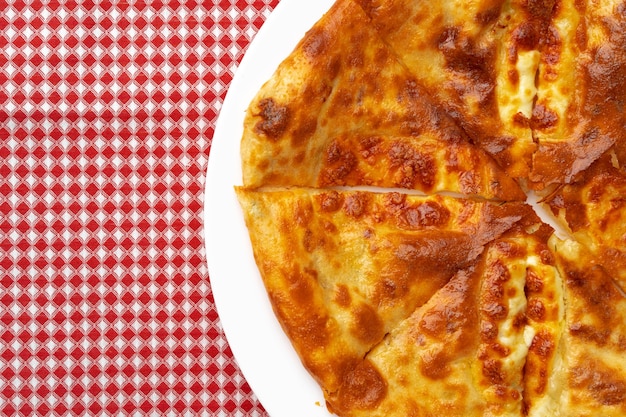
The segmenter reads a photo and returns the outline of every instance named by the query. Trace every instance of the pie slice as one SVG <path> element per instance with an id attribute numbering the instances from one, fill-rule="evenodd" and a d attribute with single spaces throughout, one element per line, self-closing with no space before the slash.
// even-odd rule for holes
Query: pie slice
<path id="1" fill-rule="evenodd" d="M 529 416 L 549 416 L 556 415 L 590 417 L 594 416 L 613 417 L 626 415 L 626 366 L 623 357 L 626 346 L 626 299 L 623 294 L 615 285 L 611 277 L 602 267 L 593 264 L 594 255 L 587 251 L 584 246 L 571 240 L 563 241 L 553 238 L 551 243 L 555 248 L 560 277 L 555 289 L 562 285 L 563 304 L 557 307 L 553 301 L 549 301 L 546 310 L 547 322 L 552 322 L 554 330 L 561 332 L 558 339 L 541 340 L 529 355 L 530 358 L 534 349 L 537 353 L 535 362 L 542 362 L 537 358 L 544 358 L 544 368 L 536 368 L 531 373 L 537 376 L 541 374 L 544 388 L 527 395 Z"/>
<path id="2" fill-rule="evenodd" d="M 383 395 L 388 382 L 372 369 L 363 370 L 363 358 L 375 346 L 383 342 L 385 336 L 419 307 L 424 304 L 459 271 L 472 266 L 483 251 L 484 246 L 534 214 L 528 206 L 518 203 L 498 204 L 439 196 L 408 196 L 404 194 L 302 189 L 275 191 L 253 191 L 243 188 L 236 188 L 250 234 L 255 258 L 276 315 L 305 366 L 319 383 L 330 402 L 344 384 L 357 383 L 359 378 L 368 378 L 372 396 Z M 359 401 L 369 404 L 378 401 L 368 395 Z"/>
<path id="3" fill-rule="evenodd" d="M 552 231 L 541 223 L 527 206 L 528 211 L 517 224 L 488 244 L 481 256 L 467 268 L 459 270 L 449 282 L 423 305 L 391 331 L 382 342 L 373 347 L 364 360 L 345 379 L 336 395 L 331 395 L 328 401 L 331 409 L 341 416 L 358 417 L 417 416 L 477 417 L 490 416 L 521 416 L 523 387 L 522 375 L 529 346 L 533 337 L 532 329 L 527 327 L 525 285 L 529 268 L 534 268 L 538 271 L 554 269 L 549 264 L 553 259 L 548 253 L 547 238 Z M 375 375 L 385 389 L 372 390 L 371 375 Z"/>
<path id="4" fill-rule="evenodd" d="M 431 2 L 407 0 L 357 0 L 371 18 L 376 29 L 410 71 L 425 86 L 429 93 L 459 124 L 475 143 L 488 152 L 513 177 L 526 177 L 530 171 L 531 158 L 535 147 L 530 126 L 534 99 L 536 94 L 535 79 L 540 58 L 539 42 L 541 33 L 548 23 L 552 6 L 549 2 L 503 1 L 486 0 L 469 2 L 458 0 Z"/>
<path id="5" fill-rule="evenodd" d="M 533 169 L 530 179 L 538 189 L 552 185 L 572 182 L 577 174 L 585 170 L 614 144 L 618 150 L 620 163 L 626 163 L 626 113 L 623 106 L 626 101 L 626 5 L 621 1 L 579 1 L 569 0 L 557 2 L 551 23 L 544 40 L 537 82 L 537 98 L 532 117 L 532 127 L 539 146 L 533 160 Z"/>
<path id="6" fill-rule="evenodd" d="M 558 370 L 562 368 L 562 358 L 563 346 L 561 342 L 565 324 L 565 302 L 562 277 L 556 265 L 554 252 L 556 237 L 552 236 L 548 242 L 551 249 L 545 248 L 545 242 L 539 243 L 545 249 L 536 249 L 543 261 L 531 263 L 526 271 L 525 295 L 527 304 L 526 313 L 527 326 L 532 337 L 524 367 L 523 376 L 523 392 L 522 415 L 530 417 L 542 417 L 568 415 L 561 413 L 560 397 L 562 392 L 562 385 L 556 381 Z"/>
<path id="7" fill-rule="evenodd" d="M 619 165 L 617 157 L 613 151 L 604 155 L 572 183 L 559 188 L 545 200 L 545 204 L 563 225 L 569 229 L 576 240 L 585 244 L 595 256 L 589 260 L 594 264 L 602 265 L 607 272 L 616 279 L 620 286 L 626 291 L 626 171 Z"/>
<path id="8" fill-rule="evenodd" d="M 361 8 L 351 0 L 339 0 L 309 32 L 259 92 L 250 105 L 245 120 L 241 148 L 244 186 L 255 188 L 266 186 L 295 186 L 316 187 L 369 185 L 373 186 L 414 189 L 429 192 L 449 191 L 501 200 L 524 200 L 525 196 L 519 187 L 485 152 L 472 146 L 465 134 L 442 109 L 433 104 L 426 92 L 382 40 Z"/>

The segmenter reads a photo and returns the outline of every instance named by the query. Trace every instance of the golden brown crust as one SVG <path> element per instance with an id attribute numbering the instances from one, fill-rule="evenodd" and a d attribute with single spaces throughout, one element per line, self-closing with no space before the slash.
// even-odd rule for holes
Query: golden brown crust
<path id="1" fill-rule="evenodd" d="M 276 73 L 261 90 L 251 104 L 246 117 L 241 147 L 244 185 L 255 188 L 265 186 L 303 186 L 324 187 L 340 185 L 366 185 L 415 189 L 427 192 L 450 191 L 505 200 L 524 200 L 524 195 L 520 188 L 486 153 L 470 144 L 469 139 L 445 112 L 432 102 L 426 91 L 387 46 L 374 29 L 362 9 L 350 0 L 340 0 L 331 9 L 306 35 L 292 54 L 281 64 Z"/>

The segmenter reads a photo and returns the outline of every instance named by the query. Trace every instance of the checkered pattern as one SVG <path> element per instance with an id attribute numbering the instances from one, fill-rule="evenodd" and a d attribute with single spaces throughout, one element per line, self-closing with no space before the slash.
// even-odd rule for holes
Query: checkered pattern
<path id="1" fill-rule="evenodd" d="M 215 0 L 206 2 L 45 2 L 0 1 L 0 415 L 147 415 L 198 416 L 265 415 L 236 366 L 222 332 L 212 298 L 205 261 L 202 222 L 204 177 L 215 120 L 223 97 L 244 49 L 278 0 Z"/>

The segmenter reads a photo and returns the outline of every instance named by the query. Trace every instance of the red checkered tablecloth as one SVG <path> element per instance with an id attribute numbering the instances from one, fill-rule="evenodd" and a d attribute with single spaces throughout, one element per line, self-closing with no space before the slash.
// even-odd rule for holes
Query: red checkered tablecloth
<path id="1" fill-rule="evenodd" d="M 205 260 L 202 217 L 204 179 L 217 113 L 236 66 L 251 39 L 278 0 L 148 2 L 0 1 L 0 415 L 85 415 L 260 416 L 265 414 L 235 364 L 221 329 L 213 301 Z"/>

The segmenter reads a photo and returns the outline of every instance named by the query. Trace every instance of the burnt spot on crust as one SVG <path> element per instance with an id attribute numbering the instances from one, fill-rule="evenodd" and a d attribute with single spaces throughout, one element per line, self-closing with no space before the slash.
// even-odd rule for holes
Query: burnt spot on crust
<path id="1" fill-rule="evenodd" d="M 353 316 L 354 322 L 351 330 L 353 335 L 359 340 L 364 343 L 372 344 L 380 341 L 384 335 L 384 325 L 381 319 L 373 308 L 366 304 L 362 303 L 353 309 Z"/>
<path id="2" fill-rule="evenodd" d="M 436 309 L 426 312 L 419 324 L 419 329 L 427 335 L 431 337 L 437 338 L 444 340 L 450 335 L 456 332 L 463 332 L 465 327 L 470 320 L 471 315 L 468 315 L 468 306 L 464 304 L 468 295 L 461 292 L 458 294 L 451 294 L 455 297 L 449 300 L 450 305 L 446 308 Z"/>
<path id="3" fill-rule="evenodd" d="M 402 94 L 401 96 L 405 95 L 409 100 L 418 100 L 423 99 L 424 93 L 421 89 L 418 83 L 414 79 L 410 79 L 403 82 L 403 87 L 401 90 Z"/>
<path id="4" fill-rule="evenodd" d="M 521 245 L 508 241 L 497 241 L 494 245 L 498 252 L 505 257 L 522 257 L 526 255 L 527 251 L 525 247 Z"/>
<path id="5" fill-rule="evenodd" d="M 544 287 L 544 283 L 541 277 L 532 270 L 528 269 L 526 276 L 526 284 L 525 289 L 528 294 L 538 293 L 542 292 Z"/>
<path id="6" fill-rule="evenodd" d="M 451 214 L 449 210 L 435 201 L 426 201 L 426 202 L 412 206 L 407 207 L 403 213 L 403 217 L 409 229 L 419 229 L 427 227 L 435 227 L 447 224 L 451 216 Z"/>
<path id="7" fill-rule="evenodd" d="M 599 346 L 604 346 L 609 340 L 610 335 L 611 331 L 607 329 L 598 329 L 594 326 L 584 325 L 580 323 L 574 323 L 569 327 L 569 331 L 571 335 L 585 340 L 593 343 Z"/>
<path id="8" fill-rule="evenodd" d="M 550 37 L 550 27 L 551 19 L 556 10 L 555 6 L 556 4 L 555 0 L 529 0 L 523 6 L 528 16 L 526 20 L 515 28 L 512 33 L 512 46 L 510 52 L 510 59 L 516 59 L 518 49 L 529 50 L 546 46 L 546 38 Z"/>
<path id="9" fill-rule="evenodd" d="M 307 228 L 313 217 L 313 209 L 312 205 L 310 201 L 298 201 L 294 207 L 293 218 L 294 223 L 299 226 Z"/>
<path id="10" fill-rule="evenodd" d="M 352 151 L 343 147 L 335 140 L 330 144 L 326 150 L 326 157 L 324 161 L 324 166 L 320 173 L 320 186 L 341 185 L 345 185 L 347 177 L 358 167 L 358 160 Z"/>
<path id="11" fill-rule="evenodd" d="M 317 128 L 317 118 L 313 117 L 309 117 L 301 121 L 298 125 L 294 127 L 292 138 L 291 140 L 294 147 L 298 147 L 309 139 L 315 132 Z"/>
<path id="12" fill-rule="evenodd" d="M 384 202 L 385 208 L 389 210 L 392 213 L 398 213 L 402 211 L 406 204 L 407 196 L 406 194 L 395 192 L 391 192 L 384 195 Z"/>
<path id="13" fill-rule="evenodd" d="M 409 279 L 406 274 L 400 273 L 385 273 L 384 278 L 378 283 L 377 283 L 374 291 L 375 297 L 380 304 L 390 304 L 399 299 L 403 298 L 409 291 Z M 391 270 L 394 272 L 402 271 L 402 268 L 395 268 Z"/>
<path id="14" fill-rule="evenodd" d="M 566 283 L 568 287 L 576 296 L 580 300 L 584 301 L 587 315 L 596 319 L 597 325 L 601 325 L 602 328 L 610 329 L 614 323 L 612 322 L 616 319 L 615 308 L 615 301 L 622 298 L 613 284 L 612 279 L 603 268 L 597 266 L 593 266 L 583 271 L 576 267 L 571 267 L 566 270 Z"/>
<path id="15" fill-rule="evenodd" d="M 589 38 L 587 30 L 587 25 L 585 20 L 582 20 L 579 24 L 576 30 L 574 39 L 579 50 L 586 50 L 588 46 Z M 581 2 L 576 2 L 579 3 Z"/>
<path id="16" fill-rule="evenodd" d="M 572 368 L 569 377 L 570 383 L 573 387 L 588 391 L 595 401 L 602 405 L 613 406 L 623 403 L 626 399 L 626 381 L 615 377 L 620 374 L 599 361 L 586 359 L 584 362 Z M 573 403 L 574 407 L 577 401 L 583 400 L 575 397 Z"/>
<path id="17" fill-rule="evenodd" d="M 326 162 L 329 164 L 334 164 L 346 158 L 346 154 L 350 154 L 350 151 L 345 149 L 341 147 L 337 140 L 331 142 L 326 151 Z"/>
<path id="18" fill-rule="evenodd" d="M 324 236 L 324 234 L 316 233 L 307 228 L 304 232 L 302 239 L 302 247 L 307 253 L 311 253 L 317 249 L 327 247 L 328 243 Z M 328 231 L 328 226 L 333 227 L 332 223 L 322 225 L 323 228 Z"/>
<path id="19" fill-rule="evenodd" d="M 618 330 L 622 324 L 623 318 L 616 307 L 623 298 L 622 294 L 617 288 L 611 276 L 600 266 L 592 266 L 584 269 L 577 265 L 568 261 L 563 261 L 561 266 L 564 271 L 566 287 L 577 304 L 576 314 L 570 314 L 569 325 L 568 329 L 570 336 L 586 343 L 598 346 L 604 346 L 608 344 L 621 348 L 619 340 L 622 332 Z"/>
<path id="20" fill-rule="evenodd" d="M 492 359 L 488 359 L 483 362 L 482 373 L 491 384 L 495 385 L 499 385 L 504 383 L 505 379 L 505 374 L 502 368 L 502 361 Z"/>
<path id="21" fill-rule="evenodd" d="M 527 312 L 527 317 L 537 322 L 544 322 L 546 315 L 546 309 L 542 301 L 536 299 L 532 299 L 528 301 Z"/>
<path id="22" fill-rule="evenodd" d="M 621 34 L 617 35 L 618 31 L 626 30 L 626 23 L 623 23 L 621 27 L 617 26 L 612 31 L 616 32 L 613 36 L 612 42 L 606 43 L 599 47 L 593 54 L 591 62 L 587 67 L 587 90 L 588 102 L 587 107 L 591 107 L 590 112 L 592 115 L 595 107 L 599 107 L 608 110 L 610 109 L 611 113 L 623 111 L 624 99 L 626 95 L 624 92 L 626 84 L 626 54 L 623 50 L 626 45 L 626 35 Z"/>
<path id="23" fill-rule="evenodd" d="M 316 196 L 317 201 L 320 206 L 322 212 L 330 213 L 335 212 L 340 209 L 343 204 L 343 196 L 336 191 L 332 190 L 327 192 L 322 193 Z"/>
<path id="24" fill-rule="evenodd" d="M 543 263 L 547 265 L 554 265 L 555 263 L 555 257 L 551 250 L 548 249 L 546 245 L 540 245 L 541 249 L 539 251 L 539 255 L 542 262 Z"/>
<path id="25" fill-rule="evenodd" d="M 314 296 L 314 288 L 317 277 L 309 273 L 312 271 L 303 271 L 297 267 L 289 271 L 283 271 L 285 282 L 289 283 L 289 292 L 288 297 L 292 298 L 297 304 L 306 305 L 307 303 L 311 303 Z M 276 301 L 280 302 L 283 301 L 283 294 L 279 292 L 273 292 L 269 295 L 274 295 L 280 298 Z"/>
<path id="26" fill-rule="evenodd" d="M 337 304 L 342 307 L 346 308 L 351 305 L 351 299 L 350 292 L 347 286 L 342 284 L 338 284 L 335 291 L 335 295 L 334 299 Z"/>
<path id="27" fill-rule="evenodd" d="M 492 204 L 486 205 L 481 208 L 484 222 L 480 223 L 474 239 L 484 244 L 493 240 L 515 227 L 521 227 L 528 218 L 534 214 L 531 207 L 521 204 L 510 203 L 497 206 Z"/>
<path id="28" fill-rule="evenodd" d="M 390 162 L 390 166 L 396 173 L 393 181 L 400 187 L 409 189 L 416 188 L 419 184 L 419 189 L 430 190 L 435 185 L 436 167 L 435 162 L 431 156 L 420 152 L 408 144 L 403 142 L 397 141 L 391 145 L 388 154 Z"/>
<path id="29" fill-rule="evenodd" d="M 585 227 L 589 224 L 589 220 L 587 216 L 586 210 L 586 206 L 584 204 L 573 201 L 565 203 L 566 219 L 570 228 L 574 231 L 580 230 L 580 229 Z"/>
<path id="30" fill-rule="evenodd" d="M 488 302 L 483 305 L 481 310 L 486 316 L 496 320 L 501 321 L 505 319 L 508 314 L 508 310 L 507 306 L 501 303 L 495 302 Z"/>
<path id="31" fill-rule="evenodd" d="M 478 195 L 481 191 L 481 180 L 480 175 L 473 171 L 464 171 L 459 174 L 460 191 L 467 195 Z M 497 193 L 498 188 L 496 183 L 492 183 L 492 190 Z"/>
<path id="32" fill-rule="evenodd" d="M 533 388 L 536 393 L 544 393 L 547 387 L 548 377 L 547 367 L 549 362 L 552 357 L 556 347 L 554 336 L 545 330 L 541 330 L 534 336 L 528 352 L 532 353 L 537 360 L 532 362 L 529 362 L 527 366 L 539 368 L 537 374 L 539 378 L 535 387 Z"/>
<path id="33" fill-rule="evenodd" d="M 542 145 L 533 161 L 533 181 L 549 184 L 555 182 L 571 182 L 576 174 L 586 169 L 610 147 L 621 141 L 626 120 L 624 109 L 626 101 L 626 29 L 625 8 L 623 3 L 615 8 L 613 15 L 607 15 L 601 19 L 602 30 L 606 38 L 599 46 L 594 46 L 585 38 L 590 29 L 583 27 L 577 32 L 575 40 L 580 47 L 581 53 L 576 59 L 576 72 L 581 76 L 575 81 L 579 99 L 576 103 L 577 124 L 567 143 L 560 146 L 548 143 Z M 542 128 L 546 121 L 549 125 L 553 119 L 544 117 L 536 118 L 542 123 L 536 123 L 535 127 Z M 554 62 L 558 62 L 559 39 L 555 33 L 555 57 Z M 549 52 L 544 54 L 543 60 L 550 70 Z M 550 50 L 552 37 L 546 37 L 546 50 Z M 548 74 L 548 80 L 555 79 L 559 74 Z"/>
<path id="34" fill-rule="evenodd" d="M 426 377 L 435 380 L 445 378 L 451 373 L 451 365 L 455 360 L 472 351 L 475 347 L 475 337 L 472 331 L 467 331 L 477 326 L 476 306 L 473 301 L 477 287 L 472 275 L 472 270 L 460 272 L 438 293 L 441 301 L 426 311 L 420 319 L 418 327 L 420 336 L 443 342 L 440 346 L 433 349 L 424 349 L 420 354 L 420 371 Z"/>
<path id="35" fill-rule="evenodd" d="M 487 152 L 493 155 L 496 155 L 502 153 L 510 148 L 515 142 L 515 138 L 510 136 L 500 136 L 498 137 L 494 137 L 488 142 L 484 144 L 484 147 Z"/>
<path id="36" fill-rule="evenodd" d="M 498 335 L 498 328 L 496 324 L 490 321 L 485 320 L 480 323 L 480 336 L 482 341 L 488 343 L 495 341 Z"/>
<path id="37" fill-rule="evenodd" d="M 323 224 L 323 228 L 326 232 L 331 233 L 336 233 L 337 231 L 337 227 L 333 223 L 328 221 L 324 221 Z"/>
<path id="38" fill-rule="evenodd" d="M 531 125 L 536 129 L 547 129 L 556 126 L 558 122 L 558 115 L 552 110 L 548 108 L 542 104 L 537 104 L 533 109 L 531 121 Z"/>
<path id="39" fill-rule="evenodd" d="M 513 31 L 512 36 L 514 44 L 520 49 L 527 50 L 531 50 L 537 47 L 538 43 L 539 45 L 540 34 L 536 25 L 531 21 L 525 21 L 516 27 Z"/>
<path id="40" fill-rule="evenodd" d="M 525 314 L 523 313 L 519 313 L 514 317 L 512 325 L 513 328 L 519 331 L 523 331 L 524 326 L 528 325 L 528 320 Z"/>
<path id="41" fill-rule="evenodd" d="M 510 279 L 510 275 L 509 271 L 506 267 L 499 259 L 495 261 L 485 269 L 485 286 L 486 290 L 482 296 L 481 305 L 481 312 L 488 320 L 496 322 L 503 320 L 507 317 L 509 311 L 505 301 L 506 295 L 504 289 L 505 283 Z"/>
<path id="42" fill-rule="evenodd" d="M 549 66 L 556 66 L 560 61 L 564 46 L 563 41 L 557 29 L 552 26 L 545 31 L 542 42 L 543 44 L 542 62 L 547 64 L 542 77 L 546 80 L 551 81 L 558 79 L 559 72 Z M 586 32 L 582 31 L 577 31 L 584 33 L 586 37 Z M 582 35 L 578 35 L 579 38 Z"/>
<path id="43" fill-rule="evenodd" d="M 420 369 L 423 375 L 433 380 L 445 378 L 451 372 L 450 367 L 450 359 L 444 350 L 438 350 L 436 351 L 427 351 L 421 356 Z"/>
<path id="44" fill-rule="evenodd" d="M 310 308 L 315 302 L 317 283 L 317 275 L 315 271 L 307 269 L 294 268 L 290 270 L 282 270 L 283 278 L 286 285 L 286 292 L 281 290 L 268 292 L 280 320 L 288 324 L 289 336 L 295 340 L 299 340 L 303 349 L 315 349 L 327 345 L 330 337 L 328 330 L 328 316 L 315 308 Z M 291 314 L 294 303 L 306 310 L 308 314 Z"/>
<path id="45" fill-rule="evenodd" d="M 323 74 L 331 80 L 340 72 L 342 65 L 342 61 L 333 52 L 333 48 L 336 48 L 336 43 L 333 39 L 332 35 L 333 29 L 328 30 L 319 26 L 314 26 L 305 36 L 302 42 L 301 47 L 304 57 L 308 60 L 310 65 L 318 67 Z"/>
<path id="46" fill-rule="evenodd" d="M 473 242 L 472 237 L 468 235 L 456 232 L 446 232 L 435 230 L 425 230 L 418 236 L 404 239 L 394 250 L 394 254 L 400 264 L 412 271 L 418 271 L 422 274 L 431 274 L 435 277 L 449 277 L 460 269 L 466 267 L 482 252 L 482 247 Z"/>
<path id="47" fill-rule="evenodd" d="M 377 160 L 377 156 L 382 152 L 382 145 L 383 139 L 379 137 L 367 137 L 359 139 L 359 145 L 360 155 L 368 164 L 374 165 Z"/>
<path id="48" fill-rule="evenodd" d="M 330 40 L 329 39 L 329 34 L 325 32 L 322 28 L 315 26 L 306 34 L 302 44 L 302 49 L 304 53 L 309 59 L 314 60 L 318 57 L 324 55 L 328 49 Z"/>
<path id="49" fill-rule="evenodd" d="M 364 193 L 354 193 L 346 197 L 343 209 L 346 215 L 350 217 L 357 218 L 363 216 L 368 210 L 369 202 L 369 198 L 368 194 Z"/>
<path id="50" fill-rule="evenodd" d="M 518 71 L 516 70 L 510 70 L 507 72 L 507 76 L 509 81 L 512 85 L 516 86 L 519 84 L 520 76 Z"/>
<path id="51" fill-rule="evenodd" d="M 529 128 L 531 123 L 530 119 L 526 117 L 523 113 L 519 112 L 518 112 L 513 116 L 512 120 L 515 125 L 520 127 Z"/>
<path id="52" fill-rule="evenodd" d="M 504 3 L 498 2 L 498 4 L 492 7 L 487 9 L 480 12 L 475 16 L 475 20 L 482 25 L 486 26 L 493 23 L 497 21 L 501 13 L 501 5 Z"/>
<path id="53" fill-rule="evenodd" d="M 278 140 L 285 132 L 288 126 L 290 118 L 290 111 L 288 107 L 279 105 L 273 98 L 265 98 L 260 101 L 258 105 L 259 111 L 258 115 L 261 119 L 255 126 L 255 132 L 261 134 L 274 141 Z"/>
<path id="54" fill-rule="evenodd" d="M 459 27 L 447 27 L 439 36 L 437 40 L 437 46 L 444 56 L 446 61 L 446 67 L 464 77 L 467 82 L 457 83 L 455 87 L 461 95 L 469 95 L 477 98 L 482 105 L 489 104 L 491 109 L 495 103 L 495 74 L 494 70 L 495 52 L 494 47 L 480 47 L 471 39 L 463 35 Z"/>
<path id="55" fill-rule="evenodd" d="M 302 241 L 303 246 L 306 252 L 311 253 L 315 248 L 315 244 L 313 234 L 310 229 L 306 229 Z"/>
<path id="56" fill-rule="evenodd" d="M 367 360 L 359 363 L 355 368 L 344 374 L 343 380 L 337 395 L 337 402 L 332 403 L 330 407 L 340 412 L 344 410 L 362 410 L 373 409 L 384 399 L 387 394 L 387 384 L 377 369 Z"/>
<path id="57" fill-rule="evenodd" d="M 530 16 L 536 19 L 545 21 L 545 20 L 550 18 L 552 14 L 556 12 L 557 2 L 556 0 L 528 0 L 526 3 L 526 9 Z"/>

